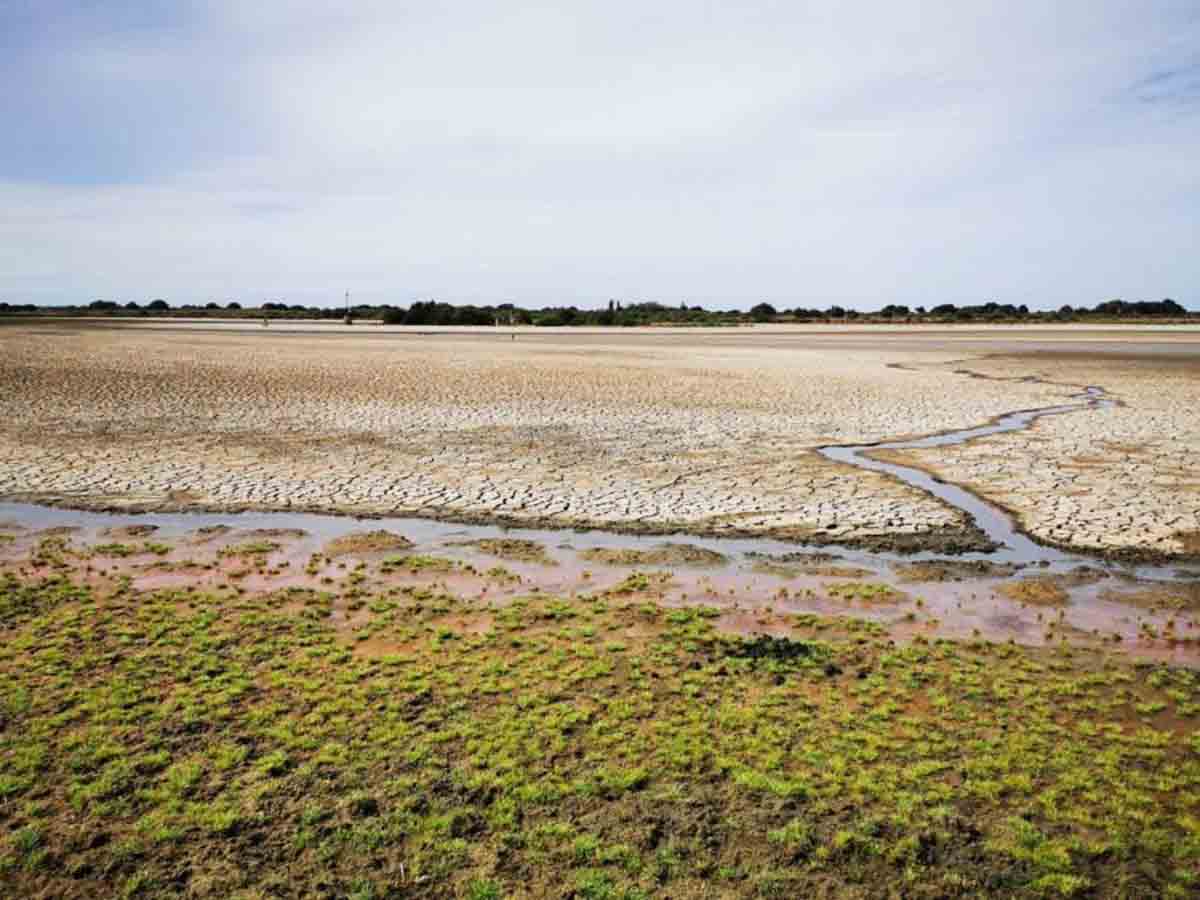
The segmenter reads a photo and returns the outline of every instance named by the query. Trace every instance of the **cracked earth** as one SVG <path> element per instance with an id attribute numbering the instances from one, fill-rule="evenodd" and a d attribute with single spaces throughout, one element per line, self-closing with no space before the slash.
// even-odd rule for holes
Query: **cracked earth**
<path id="1" fill-rule="evenodd" d="M 1008 411 L 1060 403 L 1076 390 L 1070 386 L 970 378 L 953 372 L 964 366 L 999 378 L 1036 373 L 1054 381 L 1103 384 L 1124 406 L 1041 421 L 1031 431 L 912 455 L 913 461 L 1011 508 L 1035 537 L 1069 546 L 1181 553 L 1199 527 L 1197 481 L 1189 450 L 1200 445 L 1197 366 L 1142 359 L 1074 359 L 1061 355 L 998 355 L 990 343 L 837 332 L 813 336 L 779 330 L 606 332 L 600 333 L 420 334 L 365 325 L 346 330 L 95 326 L 41 323 L 0 326 L 0 495 L 5 499 L 107 509 L 298 509 L 370 515 L 417 515 L 454 520 L 708 534 L 754 534 L 875 547 L 971 548 L 979 540 L 961 514 L 903 483 L 823 460 L 814 449 L 828 443 L 862 443 L 968 427 Z"/>

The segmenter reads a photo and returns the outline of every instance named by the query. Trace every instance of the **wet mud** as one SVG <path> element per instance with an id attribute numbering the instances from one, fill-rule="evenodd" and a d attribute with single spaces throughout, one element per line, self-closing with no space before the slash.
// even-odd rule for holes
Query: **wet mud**
<path id="1" fill-rule="evenodd" d="M 650 602 L 667 607 L 710 607 L 719 611 L 723 626 L 752 633 L 787 635 L 808 615 L 829 616 L 873 623 L 901 642 L 923 637 L 1097 646 L 1119 653 L 1200 666 L 1200 609 L 1195 602 L 1200 570 L 1092 564 L 1082 569 L 1077 558 L 1033 564 L 924 555 L 918 559 L 846 549 L 799 552 L 783 543 L 761 540 L 673 540 L 668 563 L 662 541 L 600 532 L 577 532 L 565 543 L 560 532 L 508 531 L 411 519 L 377 522 L 390 537 L 407 542 L 402 551 L 378 553 L 361 543 L 363 523 L 340 517 L 256 514 L 209 517 L 193 515 L 114 516 L 0 505 L 0 520 L 26 525 L 0 546 L 0 569 L 35 577 L 51 574 L 55 554 L 84 579 L 101 586 L 125 577 L 136 590 L 233 590 L 252 594 L 302 590 L 331 596 L 333 622 L 352 630 L 360 604 L 395 590 L 420 590 L 432 597 L 451 595 L 479 605 L 486 613 L 534 592 L 563 598 L 567 603 L 608 596 L 616 602 Z M 128 556 L 102 557 L 91 549 L 111 542 L 112 529 L 151 524 L 154 553 L 135 540 Z M 482 547 L 541 548 L 540 556 L 502 560 Z M 1040 595 L 1008 587 L 1033 581 L 1054 586 L 1051 606 Z M 331 558 L 325 551 L 344 539 L 347 552 Z M 687 565 L 698 558 L 711 565 Z"/>

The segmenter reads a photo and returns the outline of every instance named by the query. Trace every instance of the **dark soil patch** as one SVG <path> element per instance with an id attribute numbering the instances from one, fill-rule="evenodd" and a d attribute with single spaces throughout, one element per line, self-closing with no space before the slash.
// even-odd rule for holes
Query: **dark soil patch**
<path id="1" fill-rule="evenodd" d="M 807 565 L 785 564 L 767 561 L 759 561 L 753 567 L 754 572 L 781 578 L 792 579 L 804 576 L 832 578 L 841 578 L 860 579 L 875 576 L 875 572 L 868 569 L 857 567 L 822 564 L 816 565 Z"/>
<path id="2" fill-rule="evenodd" d="M 230 533 L 235 529 L 229 526 L 221 524 L 205 526 L 196 529 L 194 533 L 196 542 L 201 543 L 206 542 Z"/>
<path id="3" fill-rule="evenodd" d="M 309 533 L 303 529 L 293 528 L 263 528 L 248 530 L 242 533 L 245 537 L 253 539 L 266 539 L 270 540 L 287 539 L 298 539 L 307 537 Z"/>
<path id="4" fill-rule="evenodd" d="M 130 525 L 116 526 L 105 529 L 100 533 L 104 536 L 119 539 L 138 538 L 147 536 L 159 530 L 159 526 L 148 524 L 132 524 Z"/>
<path id="5" fill-rule="evenodd" d="M 830 563 L 837 561 L 839 557 L 830 553 L 817 551 L 811 552 L 801 552 L 797 551 L 779 554 L 769 554 L 754 552 L 747 553 L 746 558 L 774 563 L 785 564 L 799 563 L 804 565 Z"/>
<path id="6" fill-rule="evenodd" d="M 1174 537 L 1181 542 L 1184 553 L 1200 555 L 1200 531 L 1188 531 L 1186 532 L 1177 532 Z"/>
<path id="7" fill-rule="evenodd" d="M 870 577 L 875 573 L 871 570 L 857 567 L 824 565 L 805 568 L 805 574 L 821 577 L 838 578 L 859 578 Z"/>
<path id="8" fill-rule="evenodd" d="M 39 530 L 36 534 L 37 537 L 45 538 L 60 537 L 76 534 L 82 530 L 79 526 L 58 526 Z"/>

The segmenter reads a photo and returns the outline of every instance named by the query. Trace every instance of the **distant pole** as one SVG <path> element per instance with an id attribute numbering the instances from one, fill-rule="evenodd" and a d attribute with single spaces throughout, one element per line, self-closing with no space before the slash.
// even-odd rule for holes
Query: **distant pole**
<path id="1" fill-rule="evenodd" d="M 350 293 L 347 289 L 345 293 L 345 314 L 344 323 L 348 325 L 351 324 L 350 299 Z"/>

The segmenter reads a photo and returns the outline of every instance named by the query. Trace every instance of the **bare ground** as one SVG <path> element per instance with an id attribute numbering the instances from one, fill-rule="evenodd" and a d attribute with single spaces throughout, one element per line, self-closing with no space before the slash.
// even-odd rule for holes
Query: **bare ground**
<path id="1" fill-rule="evenodd" d="M 891 479 L 828 463 L 812 451 L 821 444 L 863 442 L 965 427 L 1009 410 L 1061 402 L 1069 388 L 968 378 L 952 373 L 964 363 L 996 375 L 1047 374 L 1065 381 L 1101 383 L 1128 401 L 1120 410 L 1041 422 L 1033 431 L 921 456 L 922 464 L 1014 509 L 1035 537 L 1114 552 L 1129 547 L 1185 553 L 1184 535 L 1200 530 L 1196 479 L 1180 449 L 1200 445 L 1197 414 L 1185 397 L 1196 388 L 1190 367 L 1199 336 L 1125 333 L 897 332 L 770 330 L 572 333 L 416 335 L 367 327 L 346 331 L 93 327 L 41 323 L 0 329 L 0 497 L 99 509 L 299 509 L 364 515 L 416 514 L 458 521 L 596 527 L 635 532 L 777 536 L 814 543 L 839 542 L 879 549 L 979 549 L 985 542 L 956 511 Z M 1128 352 L 1155 340 L 1156 356 L 1129 361 L 1072 362 L 1061 353 L 1085 339 Z M 1010 353 L 1040 346 L 1056 355 L 1031 358 Z"/>

